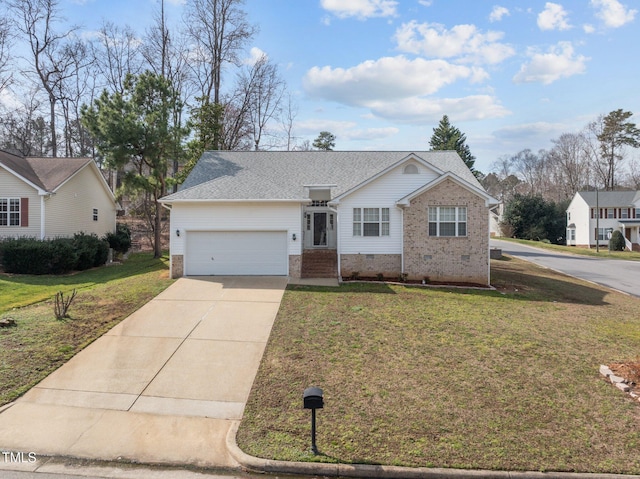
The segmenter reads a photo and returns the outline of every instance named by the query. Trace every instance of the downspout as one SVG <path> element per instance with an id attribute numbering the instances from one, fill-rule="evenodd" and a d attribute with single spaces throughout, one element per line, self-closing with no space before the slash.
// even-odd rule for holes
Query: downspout
<path id="1" fill-rule="evenodd" d="M 46 229 L 46 223 L 45 218 L 46 214 L 45 203 L 45 195 L 41 195 L 40 198 L 40 239 L 43 240 L 45 239 Z"/>
<path id="2" fill-rule="evenodd" d="M 340 242 L 340 216 L 337 209 L 329 207 L 329 211 L 334 212 L 335 216 L 336 240 L 337 263 L 337 267 L 338 281 L 341 282 L 341 265 Z"/>
<path id="3" fill-rule="evenodd" d="M 404 253 L 404 243 L 405 239 L 404 222 L 404 208 L 400 208 L 401 212 L 400 220 L 401 224 L 401 273 L 403 276 L 405 272 Z"/>

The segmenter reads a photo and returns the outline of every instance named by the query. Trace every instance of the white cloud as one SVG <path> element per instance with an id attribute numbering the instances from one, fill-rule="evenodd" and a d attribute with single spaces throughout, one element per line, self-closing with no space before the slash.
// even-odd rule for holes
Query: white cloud
<path id="1" fill-rule="evenodd" d="M 515 75 L 513 79 L 516 83 L 539 82 L 546 84 L 550 84 L 562 78 L 566 78 L 574 75 L 584 73 L 586 68 L 587 57 L 580 55 L 575 55 L 573 47 L 570 42 L 559 42 L 556 46 L 550 47 L 547 53 L 541 53 L 532 49 L 528 52 L 531 59 L 529 63 L 522 65 L 520 71 Z"/>
<path id="2" fill-rule="evenodd" d="M 307 72 L 303 81 L 306 92 L 312 97 L 340 103 L 344 105 L 368 109 L 375 117 L 410 123 L 418 123 L 426 121 L 436 121 L 446 112 L 456 113 L 456 118 L 467 119 L 479 119 L 500 117 L 509 113 L 492 95 L 478 95 L 461 98 L 449 98 L 441 99 L 430 96 L 445 86 L 460 80 L 471 82 L 480 81 L 487 77 L 486 72 L 480 68 L 452 64 L 444 60 L 407 59 L 403 55 L 364 62 L 351 68 L 314 67 Z"/>
<path id="3" fill-rule="evenodd" d="M 595 28 L 593 25 L 589 24 L 584 24 L 583 27 L 583 31 L 588 34 L 591 34 L 595 32 Z"/>
<path id="4" fill-rule="evenodd" d="M 355 106 L 366 106 L 378 99 L 395 100 L 412 96 L 419 96 L 433 94 L 443 87 L 462 79 L 467 79 L 473 82 L 486 78 L 486 73 L 481 69 L 452 64 L 443 60 L 408 59 L 403 56 L 385 57 L 376 60 L 369 60 L 351 68 L 313 67 L 305 74 L 304 85 L 307 92 L 312 96 Z"/>
<path id="5" fill-rule="evenodd" d="M 537 22 L 538 26 L 541 30 L 566 30 L 571 28 L 571 27 L 566 18 L 567 14 L 562 5 L 550 2 L 547 2 L 544 9 L 538 16 Z"/>
<path id="6" fill-rule="evenodd" d="M 491 64 L 496 64 L 513 55 L 515 51 L 511 46 L 499 42 L 505 34 L 501 32 L 490 31 L 486 33 L 480 32 L 476 26 L 467 24 L 455 26 L 449 30 L 439 24 L 419 23 L 412 21 L 400 26 L 394 35 L 400 51 L 425 55 L 436 58 L 456 58 L 460 62 L 480 64 L 486 63 Z"/>
<path id="7" fill-rule="evenodd" d="M 628 8 L 617 0 L 591 0 L 591 6 L 597 9 L 596 16 L 602 20 L 607 27 L 616 28 L 620 27 L 634 20 L 637 10 L 633 10 Z"/>
<path id="8" fill-rule="evenodd" d="M 418 3 L 423 6 L 428 7 L 432 6 L 433 0 L 418 0 Z"/>
<path id="9" fill-rule="evenodd" d="M 242 63 L 246 65 L 252 66 L 256 64 L 262 57 L 268 57 L 264 51 L 257 47 L 252 47 L 250 50 L 250 55 L 248 58 L 244 59 Z"/>
<path id="10" fill-rule="evenodd" d="M 495 5 L 497 6 L 494 6 L 491 13 L 490 12 L 489 21 L 492 22 L 501 21 L 504 16 L 509 16 L 510 14 L 509 10 L 506 8 L 501 6 Z"/>
<path id="11" fill-rule="evenodd" d="M 408 123 L 414 123 L 419 124 L 427 122 L 437 122 L 445 113 L 458 121 L 479 120 L 503 117 L 511 113 L 503 107 L 495 97 L 484 95 L 473 95 L 460 98 L 422 98 L 414 97 L 392 102 L 379 101 L 372 104 L 371 109 L 374 114 L 385 119 Z"/>
<path id="12" fill-rule="evenodd" d="M 312 119 L 296 123 L 296 130 L 299 134 L 306 135 L 316 135 L 321 131 L 330 131 L 335 133 L 340 141 L 361 140 L 377 140 L 391 137 L 398 134 L 400 130 L 396 127 L 358 128 L 357 122 L 347 121 L 341 121 L 318 119 Z"/>
<path id="13" fill-rule="evenodd" d="M 355 17 L 362 20 L 367 18 L 376 17 L 382 17 L 395 16 L 398 3 L 396 0 L 321 0 L 321 7 L 340 18 L 344 18 Z"/>

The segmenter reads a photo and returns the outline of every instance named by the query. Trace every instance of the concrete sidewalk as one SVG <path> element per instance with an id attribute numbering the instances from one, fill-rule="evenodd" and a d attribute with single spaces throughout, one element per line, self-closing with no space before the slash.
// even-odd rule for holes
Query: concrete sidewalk
<path id="1" fill-rule="evenodd" d="M 240 420 L 287 283 L 287 277 L 193 277 L 181 279 L 77 355 L 18 400 L 0 413 L 0 449 L 46 456 L 63 456 L 110 461 L 120 460 L 156 464 L 188 464 L 201 467 L 238 467 L 237 463 L 228 453 L 225 441 L 230 428 Z"/>

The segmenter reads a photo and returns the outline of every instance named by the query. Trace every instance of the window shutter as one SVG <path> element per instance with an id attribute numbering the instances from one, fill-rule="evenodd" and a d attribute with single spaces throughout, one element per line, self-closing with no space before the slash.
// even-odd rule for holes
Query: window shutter
<path id="1" fill-rule="evenodd" d="M 29 225 L 29 198 L 21 198 L 20 201 L 20 215 L 21 227 L 28 227 Z"/>

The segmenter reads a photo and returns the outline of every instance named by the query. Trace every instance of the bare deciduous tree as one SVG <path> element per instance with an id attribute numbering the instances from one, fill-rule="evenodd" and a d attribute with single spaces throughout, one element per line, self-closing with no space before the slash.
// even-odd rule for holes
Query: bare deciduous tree
<path id="1" fill-rule="evenodd" d="M 11 30 L 10 22 L 7 17 L 3 15 L 0 19 L 0 92 L 11 84 L 13 78 L 12 71 L 8 68 L 11 57 L 10 53 L 12 44 L 11 43 L 12 38 L 10 34 Z"/>
<path id="2" fill-rule="evenodd" d="M 191 56 L 191 63 L 196 81 L 200 91 L 198 96 L 217 105 L 221 103 L 221 94 L 222 74 L 225 64 L 240 65 L 240 55 L 247 43 L 254 36 L 256 29 L 246 21 L 246 13 L 241 8 L 245 0 L 190 0 L 187 5 L 186 16 L 186 23 L 189 36 L 194 46 Z M 220 134 L 222 128 L 215 128 L 216 134 Z M 219 147 L 219 138 L 214 141 L 215 146 Z M 217 122 L 223 121 L 217 118 Z"/>
<path id="3" fill-rule="evenodd" d="M 249 70 L 240 75 L 240 87 L 249 99 L 249 118 L 251 129 L 253 145 L 256 151 L 260 149 L 263 136 L 267 131 L 268 123 L 272 121 L 280 109 L 280 105 L 285 89 L 285 85 L 278 72 L 277 66 L 269 61 L 267 56 L 263 53 Z"/>
<path id="4" fill-rule="evenodd" d="M 93 53 L 96 69 L 104 81 L 107 88 L 112 92 L 123 93 L 124 89 L 124 81 L 127 74 L 137 75 L 142 72 L 142 58 L 140 53 L 141 41 L 129 26 L 120 27 L 110 22 L 105 22 L 100 29 L 97 39 L 93 44 Z"/>
<path id="5" fill-rule="evenodd" d="M 578 191 L 588 185 L 589 181 L 590 172 L 588 159 L 585 151 L 586 145 L 586 138 L 581 134 L 569 133 L 565 133 L 556 139 L 552 140 L 553 146 L 548 155 L 549 165 L 553 175 L 553 183 L 560 193 L 560 197 L 554 199 L 558 201 L 571 198 Z"/>
<path id="6" fill-rule="evenodd" d="M 57 156 L 56 106 L 59 99 L 60 84 L 74 74 L 73 68 L 75 64 L 73 50 L 67 42 L 76 28 L 58 32 L 53 28 L 58 19 L 58 0 L 12 0 L 10 4 L 16 15 L 18 29 L 25 35 L 32 57 L 33 72 L 46 92 L 49 103 L 51 141 L 51 152 L 53 157 Z"/>

